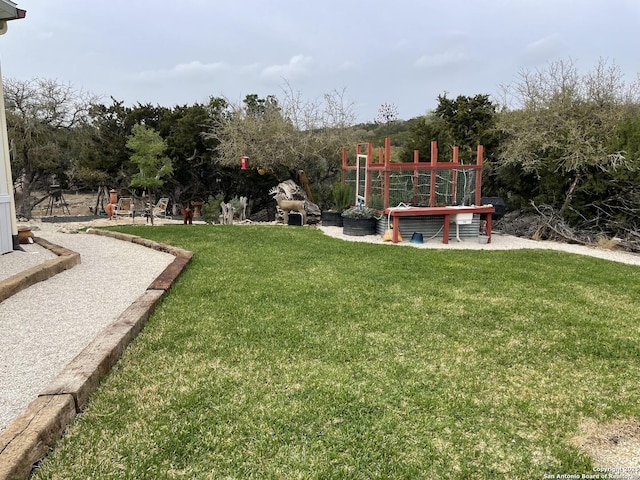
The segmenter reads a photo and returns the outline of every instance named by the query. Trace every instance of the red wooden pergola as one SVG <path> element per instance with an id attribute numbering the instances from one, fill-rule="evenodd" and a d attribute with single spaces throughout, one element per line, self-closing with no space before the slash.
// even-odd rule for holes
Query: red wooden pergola
<path id="1" fill-rule="evenodd" d="M 480 205 L 481 197 L 483 158 L 483 145 L 477 145 L 476 163 L 472 164 L 461 164 L 459 160 L 459 147 L 455 146 L 452 149 L 452 161 L 439 161 L 436 141 L 431 142 L 430 162 L 420 162 L 419 157 L 419 150 L 414 150 L 414 162 L 391 163 L 391 139 L 386 137 L 384 149 L 378 150 L 378 159 L 374 162 L 373 148 L 371 143 L 356 145 L 356 159 L 366 159 L 365 165 L 349 164 L 347 148 L 342 148 L 342 179 L 343 183 L 348 181 L 349 172 L 355 172 L 356 180 L 361 182 L 360 175 L 363 171 L 365 175 L 365 187 L 364 192 L 358 192 L 367 206 L 374 191 L 372 180 L 375 174 L 382 177 L 382 182 L 376 187 L 383 198 L 383 206 L 385 210 L 396 205 L 390 205 L 390 177 L 395 172 L 412 172 L 415 179 L 414 184 L 416 191 L 418 187 L 418 177 L 424 172 L 428 173 L 429 185 L 428 202 L 420 202 L 425 206 L 433 207 L 438 206 L 458 205 L 457 198 L 458 175 L 462 172 L 474 172 L 475 179 L 473 204 Z M 442 172 L 448 172 L 452 202 L 446 202 L 438 201 L 436 193 L 438 185 L 438 174 Z"/>
<path id="2" fill-rule="evenodd" d="M 468 214 L 478 214 L 485 219 L 488 242 L 491 242 L 491 220 L 494 209 L 492 205 L 481 206 L 482 169 L 483 165 L 483 146 L 478 144 L 475 163 L 469 164 L 461 164 L 459 156 L 459 147 L 452 147 L 452 161 L 439 162 L 438 156 L 437 142 L 431 141 L 430 161 L 421 163 L 419 151 L 414 151 L 413 162 L 391 162 L 391 139 L 386 137 L 383 149 L 379 149 L 377 161 L 374 161 L 373 148 L 371 143 L 356 145 L 356 162 L 350 165 L 346 147 L 342 151 L 342 183 L 352 183 L 355 187 L 355 202 L 376 208 L 393 219 L 393 243 L 398 242 L 399 222 L 402 217 L 443 216 L 443 243 L 448 243 L 449 233 L 449 221 L 460 223 L 459 215 Z M 395 174 L 402 187 L 396 191 L 392 202 L 392 178 Z M 382 197 L 382 205 L 374 205 L 373 198 L 378 195 Z M 463 191 L 461 195 L 459 178 L 463 180 Z"/>

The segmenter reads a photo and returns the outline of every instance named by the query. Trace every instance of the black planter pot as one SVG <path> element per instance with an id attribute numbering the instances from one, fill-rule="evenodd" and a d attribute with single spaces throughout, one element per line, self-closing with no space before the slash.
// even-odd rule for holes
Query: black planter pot
<path id="1" fill-rule="evenodd" d="M 375 218 L 355 218 L 343 217 L 343 233 L 346 235 L 358 236 L 373 235 L 376 233 L 376 229 L 377 221 Z"/>
<path id="2" fill-rule="evenodd" d="M 341 216 L 341 212 L 331 211 L 321 211 L 321 221 L 323 226 L 334 226 L 343 227 L 343 217 Z"/>

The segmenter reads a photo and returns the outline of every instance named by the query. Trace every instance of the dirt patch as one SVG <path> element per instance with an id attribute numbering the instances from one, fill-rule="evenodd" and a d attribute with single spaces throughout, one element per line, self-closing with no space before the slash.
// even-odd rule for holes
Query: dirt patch
<path id="1" fill-rule="evenodd" d="M 601 424 L 592 419 L 587 419 L 582 421 L 579 427 L 580 434 L 572 439 L 570 442 L 591 458 L 595 467 L 612 469 L 638 467 L 634 472 L 640 475 L 640 422 L 634 419 L 628 420 L 619 420 L 606 424 Z"/>
<path id="2" fill-rule="evenodd" d="M 102 214 L 97 216 L 106 216 L 102 208 L 108 203 L 108 198 L 103 198 L 98 203 L 98 192 L 74 192 L 64 191 L 60 197 L 47 197 L 32 209 L 32 218 L 57 217 L 96 216 L 95 213 Z M 48 193 L 40 191 L 36 191 L 31 193 L 32 199 L 39 199 L 45 197 Z M 135 197 L 134 202 L 136 208 L 141 209 L 143 205 L 143 200 Z M 19 208 L 22 196 L 18 193 L 15 198 L 17 208 Z"/>
<path id="3" fill-rule="evenodd" d="M 63 192 L 62 197 L 59 199 L 49 197 L 33 208 L 32 215 L 35 219 L 47 216 L 71 216 L 92 215 L 98 199 L 98 193 L 80 192 L 76 193 L 72 192 Z M 46 192 L 33 192 L 32 196 L 39 199 L 46 195 Z M 16 197 L 16 204 L 21 200 Z M 65 204 L 63 209 L 62 199 Z M 101 205 L 98 205 L 99 210 Z"/>
<path id="4" fill-rule="evenodd" d="M 127 217 L 121 217 L 110 220 L 103 211 L 101 205 L 98 203 L 98 215 L 93 214 L 98 198 L 98 194 L 90 192 L 64 192 L 59 201 L 48 198 L 32 209 L 31 219 L 20 219 L 19 224 L 29 225 L 35 231 L 41 230 L 58 231 L 68 233 L 75 233 L 91 227 L 122 225 L 142 225 L 150 223 L 144 216 L 136 214 L 135 218 Z M 182 216 L 173 217 L 154 218 L 154 225 L 182 223 Z M 32 197 L 41 198 L 47 192 L 35 192 Z M 142 199 L 136 199 L 138 208 L 142 209 Z M 16 205 L 19 206 L 19 194 L 16 198 Z M 109 201 L 105 198 L 104 205 Z M 203 223 L 198 219 L 197 223 Z M 62 203 L 64 199 L 64 208 Z"/>

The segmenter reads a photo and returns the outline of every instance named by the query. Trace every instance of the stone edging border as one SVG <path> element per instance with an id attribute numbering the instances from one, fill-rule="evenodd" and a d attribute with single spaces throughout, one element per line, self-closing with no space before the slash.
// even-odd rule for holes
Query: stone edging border
<path id="1" fill-rule="evenodd" d="M 0 282 L 0 302 L 1 302 L 22 290 L 47 279 L 63 271 L 71 268 L 77 265 L 81 262 L 80 254 L 76 252 L 54 244 L 40 237 L 35 237 L 34 242 L 56 254 L 57 258 L 49 260 L 40 265 L 31 268 L 27 270 L 14 275 Z"/>
<path id="2" fill-rule="evenodd" d="M 87 233 L 107 236 L 120 240 L 139 244 L 160 251 L 172 254 L 175 258 L 136 301 L 119 316 L 117 320 L 105 328 L 55 377 L 38 397 L 0 434 L 0 480 L 23 480 L 29 476 L 35 463 L 43 459 L 76 416 L 85 407 L 89 397 L 98 387 L 101 379 L 116 363 L 127 346 L 138 334 L 158 303 L 192 258 L 192 252 L 127 234 L 105 230 L 88 229 Z"/>

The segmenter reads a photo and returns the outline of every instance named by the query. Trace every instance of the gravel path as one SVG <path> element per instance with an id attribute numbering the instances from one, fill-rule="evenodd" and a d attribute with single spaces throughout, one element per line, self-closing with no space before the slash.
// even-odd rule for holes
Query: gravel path
<path id="1" fill-rule="evenodd" d="M 140 296 L 154 279 L 173 261 L 174 256 L 135 244 L 97 235 L 59 233 L 60 226 L 43 226 L 35 235 L 81 254 L 80 264 L 49 279 L 31 286 L 0 303 L 0 431 L 4 429 L 37 395 L 102 329 L 110 324 Z M 50 252 L 35 244 L 25 246 L 25 252 L 13 252 L 0 256 L 1 279 L 54 257 Z"/>
<path id="2" fill-rule="evenodd" d="M 22 251 L 17 250 L 5 255 L 0 256 L 0 281 L 4 280 L 16 274 L 41 264 L 51 259 L 56 258 L 55 254 L 37 244 L 29 244 L 21 245 Z"/>
<path id="3" fill-rule="evenodd" d="M 407 241 L 397 244 L 382 241 L 382 237 L 378 235 L 372 235 L 360 237 L 344 235 L 341 227 L 319 227 L 322 231 L 328 235 L 348 241 L 356 241 L 407 247 L 426 249 L 445 249 L 449 250 L 462 249 L 485 250 L 544 249 L 561 251 L 583 255 L 634 265 L 640 265 L 640 255 L 626 252 L 550 241 L 537 241 L 493 232 L 491 244 L 482 244 L 476 239 L 463 239 L 460 243 L 453 239 L 446 245 L 442 243 L 441 237 L 425 240 L 424 244 L 415 244 Z"/>

